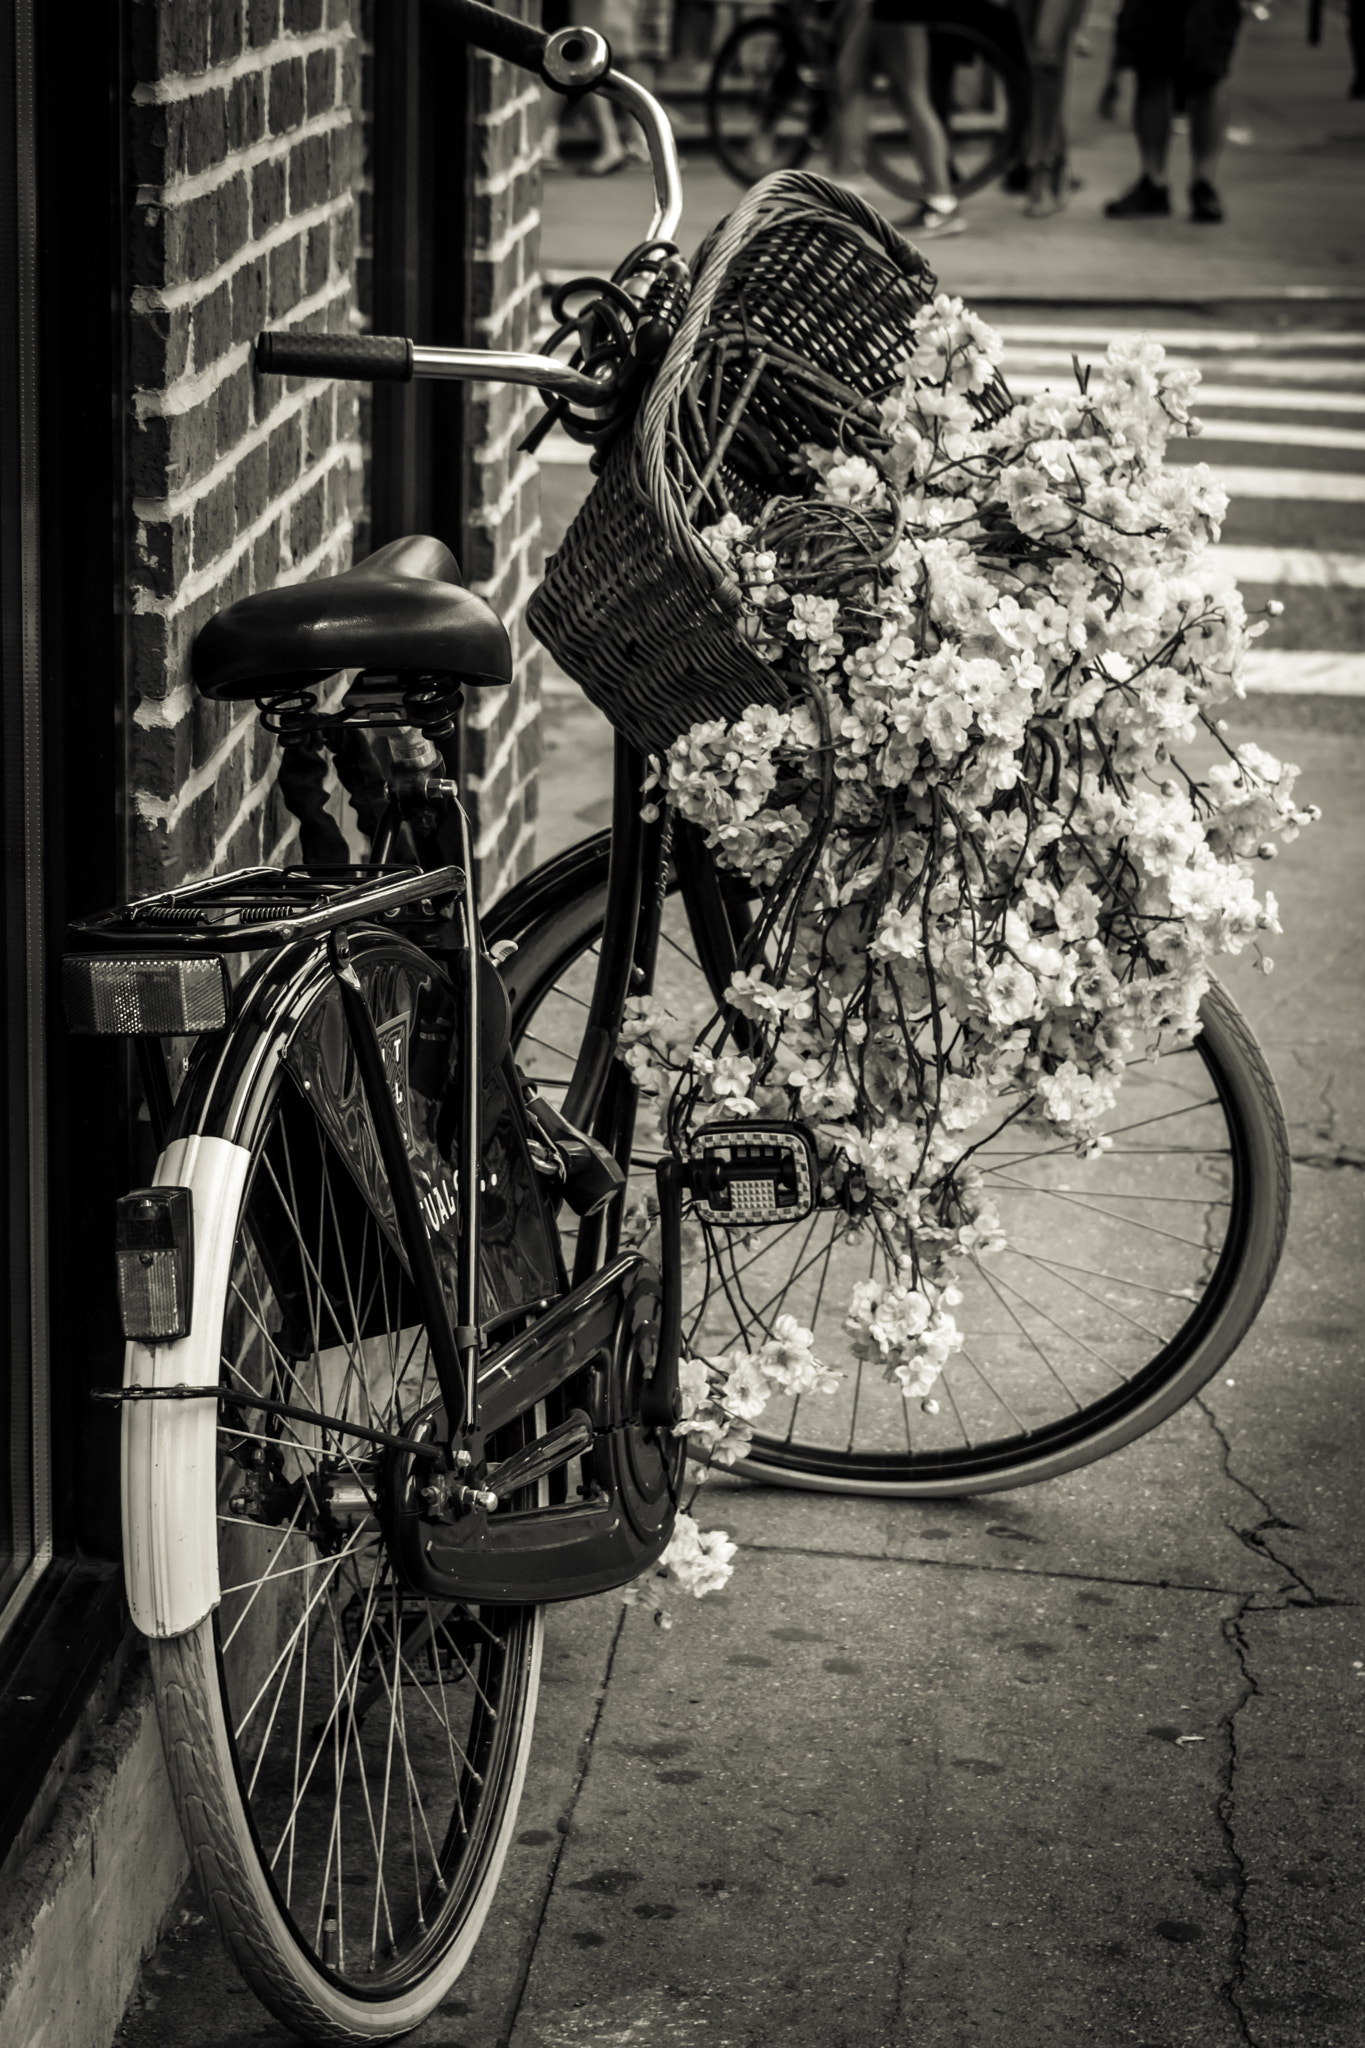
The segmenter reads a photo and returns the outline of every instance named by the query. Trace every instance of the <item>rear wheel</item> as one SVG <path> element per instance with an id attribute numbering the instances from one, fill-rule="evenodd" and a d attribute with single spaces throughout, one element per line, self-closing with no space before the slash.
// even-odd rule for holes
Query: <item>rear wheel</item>
<path id="1" fill-rule="evenodd" d="M 1274 1085 L 1250 1030 L 1225 991 L 1214 985 L 1202 1006 L 1203 1031 L 1189 1047 L 1132 1063 L 1109 1126 L 1111 1150 L 1089 1162 L 1059 1142 L 1020 1140 L 1009 1127 L 1010 1102 L 973 1137 L 1010 1249 L 963 1261 L 955 1277 L 965 1297 L 955 1317 L 966 1338 L 927 1403 L 911 1402 L 852 1357 L 842 1318 L 854 1284 L 884 1274 L 867 1239 L 849 1236 L 847 1216 L 825 1208 L 800 1224 L 738 1235 L 691 1224 L 683 1310 L 688 1347 L 704 1356 L 763 1342 L 784 1313 L 814 1331 L 816 1356 L 843 1377 L 840 1392 L 768 1409 L 745 1467 L 753 1477 L 795 1486 L 909 1497 L 982 1492 L 1046 1479 L 1110 1453 L 1171 1415 L 1226 1361 L 1249 1327 L 1274 1276 L 1288 1215 L 1289 1149 Z M 604 889 L 579 886 L 525 938 L 514 964 L 520 990 L 514 1011 L 521 1063 L 551 1098 L 563 1093 L 574 1065 L 603 924 Z M 656 984 L 680 1013 L 704 1018 L 713 1002 L 677 887 L 667 901 Z M 637 1194 L 649 1185 L 656 1156 L 641 1136 L 634 1158 Z"/>
<path id="2" fill-rule="evenodd" d="M 251 1161 L 222 1302 L 217 1519 L 220 1605 L 193 1631 L 152 1645 L 159 1711 L 179 1813 L 213 1918 L 252 1988 L 284 2023 L 312 2042 L 351 2043 L 391 2040 L 417 2025 L 445 1994 L 468 1958 L 492 1899 L 512 1833 L 531 1740 L 542 1645 L 540 1610 L 468 1606 L 412 1594 L 397 1575 L 383 1525 L 397 1491 L 416 1483 L 398 1454 L 330 1428 L 262 1413 L 245 1402 L 251 1393 L 397 1434 L 443 1426 L 431 1347 L 389 1232 L 387 1190 L 355 1098 L 334 1082 L 344 1039 L 320 1033 L 332 1075 L 293 1055 L 279 1063 L 249 1143 Z M 424 999 L 399 952 L 372 968 L 371 988 L 407 989 L 405 1024 Z M 530 1412 L 489 1446 L 495 1461 L 545 1425 Z M 349 1153 L 316 1102 L 329 1085 L 348 1114 Z M 414 1026 L 406 1112 L 420 1130 L 423 1115 Z"/>
<path id="3" fill-rule="evenodd" d="M 706 109 L 710 142 L 722 167 L 746 187 L 772 171 L 799 167 L 809 155 L 824 117 L 824 91 L 799 41 L 783 22 L 766 18 L 742 23 L 727 37 L 715 59 L 708 83 Z"/>

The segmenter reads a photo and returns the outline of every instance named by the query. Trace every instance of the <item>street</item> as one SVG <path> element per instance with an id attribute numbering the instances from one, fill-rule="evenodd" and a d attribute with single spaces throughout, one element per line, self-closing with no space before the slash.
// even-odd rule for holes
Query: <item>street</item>
<path id="1" fill-rule="evenodd" d="M 470 1968 L 413 2048 L 784 2048 L 1359 2048 L 1365 2037 L 1363 1788 L 1365 1530 L 1362 1526 L 1365 1101 L 1358 1056 L 1365 880 L 1365 310 L 1360 160 L 1365 109 L 1347 103 L 1340 52 L 1304 50 L 1302 19 L 1288 9 L 1248 25 L 1235 117 L 1253 136 L 1229 154 L 1230 231 L 1101 221 L 1098 204 L 1131 176 L 1132 140 L 1090 113 L 1100 66 L 1091 59 L 1075 129 L 1083 190 L 1061 222 L 1021 223 L 1018 200 L 993 192 L 972 203 L 970 232 L 941 249 L 941 278 L 1006 333 L 1005 380 L 1021 394 L 1066 380 L 1116 333 L 1140 328 L 1201 369 L 1203 436 L 1173 455 L 1213 463 L 1233 497 L 1221 544 L 1253 608 L 1284 606 L 1256 652 L 1230 731 L 1294 762 L 1323 820 L 1282 853 L 1272 877 L 1284 928 L 1268 980 L 1232 960 L 1224 977 L 1263 1045 L 1283 1097 L 1296 1169 L 1290 1235 L 1276 1286 L 1239 1353 L 1171 1422 L 1107 1461 L 1036 1488 L 919 1505 L 803 1494 L 714 1477 L 696 1512 L 741 1545 L 730 1587 L 698 1603 L 672 1595 L 666 1632 L 615 1594 L 550 1611 L 536 1747 L 503 1888 Z M 276 2048 L 291 2038 L 256 2005 L 220 1952 L 191 1887 L 117 2038 L 124 2048 Z M 572 685 L 550 674 L 540 853 L 606 823 L 609 733 Z M 567 174 L 546 183 L 545 263 L 561 274 L 612 261 L 641 215 L 643 187 L 634 171 L 593 188 Z M 553 544 L 590 481 L 574 450 L 550 446 L 543 470 L 545 527 Z M 688 156 L 688 231 L 694 243 L 737 190 L 700 156 Z"/>

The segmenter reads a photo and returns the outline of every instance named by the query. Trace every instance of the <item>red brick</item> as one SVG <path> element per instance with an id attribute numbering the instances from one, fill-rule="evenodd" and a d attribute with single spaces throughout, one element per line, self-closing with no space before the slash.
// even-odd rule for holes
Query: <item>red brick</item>
<path id="1" fill-rule="evenodd" d="M 247 25 L 250 42 L 253 48 L 264 48 L 278 37 L 280 20 L 280 0 L 247 0 Z"/>
<path id="2" fill-rule="evenodd" d="M 232 297 L 230 283 L 224 281 L 193 307 L 189 314 L 195 372 L 201 372 L 229 350 L 233 342 Z"/>
<path id="3" fill-rule="evenodd" d="M 349 515 L 351 499 L 351 478 L 348 466 L 343 463 L 336 463 L 328 470 L 327 485 L 327 520 L 330 527 L 339 528 Z"/>
<path id="4" fill-rule="evenodd" d="M 320 29 L 324 23 L 324 0 L 284 0 L 283 26 L 286 33 L 299 34 L 310 34 Z"/>
<path id="5" fill-rule="evenodd" d="M 158 500 L 169 492 L 188 487 L 209 471 L 216 457 L 216 399 L 211 399 L 185 413 L 151 416 L 137 423 L 129 438 L 130 464 L 134 496 Z"/>
<path id="6" fill-rule="evenodd" d="M 344 275 L 350 271 L 355 260 L 356 248 L 356 210 L 353 204 L 339 210 L 333 219 L 332 239 L 333 243 L 333 258 L 338 275 Z"/>
<path id="7" fill-rule="evenodd" d="M 190 573 L 192 532 L 190 515 L 186 511 L 161 520 L 139 521 L 135 530 L 132 580 L 135 587 L 162 598 L 174 595 Z"/>
<path id="8" fill-rule="evenodd" d="M 190 771 L 191 737 L 190 721 L 187 717 L 173 727 L 147 727 L 132 719 L 127 728 L 127 769 L 130 787 L 141 794 L 164 803 L 171 802 L 184 785 Z"/>
<path id="9" fill-rule="evenodd" d="M 306 111 L 309 117 L 329 111 L 336 103 L 337 65 L 336 51 L 329 49 L 318 49 L 308 53 L 305 62 Z"/>
<path id="10" fill-rule="evenodd" d="M 290 213 L 298 213 L 323 203 L 329 196 L 329 136 L 324 133 L 304 137 L 290 149 L 288 179 Z"/>
<path id="11" fill-rule="evenodd" d="M 188 720 L 190 727 L 190 759 L 192 770 L 205 765 L 223 744 L 238 714 L 232 703 L 215 701 L 195 691 L 193 697 L 193 707 Z"/>
<path id="12" fill-rule="evenodd" d="M 204 71 L 209 61 L 209 20 L 201 7 L 182 4 L 182 0 L 138 0 L 130 9 L 131 48 L 134 73 L 139 80 L 152 80 Z"/>
<path id="13" fill-rule="evenodd" d="M 287 242 L 272 249 L 269 255 L 269 317 L 272 322 L 281 319 L 297 304 L 301 295 L 300 265 L 302 250 L 302 237 L 294 236 Z"/>
<path id="14" fill-rule="evenodd" d="M 167 158 L 164 175 L 168 178 L 179 174 L 193 176 L 208 171 L 223 161 L 227 152 L 226 96 L 220 88 L 211 89 L 171 104 L 167 110 Z"/>
<path id="15" fill-rule="evenodd" d="M 279 499 L 299 475 L 302 465 L 302 438 L 299 420 L 294 416 L 282 422 L 270 435 L 268 444 L 269 452 L 269 496 L 271 500 Z"/>
<path id="16" fill-rule="evenodd" d="M 240 54 L 243 46 L 243 13 L 242 0 L 211 0 L 210 27 L 210 47 L 211 61 L 216 65 L 230 63 Z"/>
<path id="17" fill-rule="evenodd" d="M 252 232 L 251 221 L 251 196 L 246 176 L 240 173 L 218 189 L 218 212 L 216 232 L 216 256 L 219 264 L 224 264 L 250 240 Z"/>
<path id="18" fill-rule="evenodd" d="M 323 540 L 326 524 L 327 483 L 325 477 L 319 477 L 294 501 L 289 514 L 289 539 L 291 552 L 296 563 L 301 562 L 318 548 Z"/>
<path id="19" fill-rule="evenodd" d="M 251 257 L 234 272 L 230 282 L 232 306 L 232 337 L 234 342 L 253 342 L 266 323 L 268 297 L 266 264 L 261 257 Z"/>
<path id="20" fill-rule="evenodd" d="M 309 400 L 306 409 L 304 435 L 304 460 L 306 464 L 320 460 L 333 442 L 334 387 L 329 386 Z"/>
<path id="21" fill-rule="evenodd" d="M 275 587 L 279 574 L 279 559 L 282 523 L 279 519 L 275 519 L 253 544 L 252 559 L 253 587 L 259 589 Z"/>
<path id="22" fill-rule="evenodd" d="M 351 127 L 337 127 L 328 131 L 329 165 L 329 196 L 338 198 L 348 193 L 354 183 L 356 161 L 355 138 Z"/>
<path id="23" fill-rule="evenodd" d="M 305 74 L 302 60 L 295 56 L 274 64 L 270 69 L 268 83 L 268 127 L 271 135 L 279 135 L 298 127 L 304 118 L 305 102 Z"/>
<path id="24" fill-rule="evenodd" d="M 254 166 L 252 172 L 252 232 L 255 237 L 262 237 L 285 218 L 287 210 L 287 173 L 285 160 L 273 159 Z"/>
<path id="25" fill-rule="evenodd" d="M 311 296 L 321 290 L 328 278 L 331 240 L 329 225 L 322 223 L 308 230 L 304 259 L 304 288 L 306 296 Z"/>
<path id="26" fill-rule="evenodd" d="M 265 135 L 265 86 L 260 74 L 252 72 L 236 78 L 229 89 L 226 106 L 226 126 L 228 146 L 235 151 L 250 147 Z"/>
<path id="27" fill-rule="evenodd" d="M 230 452 L 249 433 L 252 422 L 251 371 L 244 365 L 223 379 L 217 390 L 216 454 L 219 458 Z"/>
<path id="28" fill-rule="evenodd" d="M 499 313 L 520 284 L 522 275 L 521 252 L 519 247 L 512 247 L 497 261 L 482 259 L 471 266 L 470 295 L 470 309 L 472 317 L 477 320 L 488 319 Z"/>
<path id="29" fill-rule="evenodd" d="M 261 443 L 247 451 L 236 466 L 234 476 L 236 527 L 238 532 L 245 532 L 269 505 L 268 481 L 269 457 L 267 444 Z"/>
<path id="30" fill-rule="evenodd" d="M 278 739 L 266 729 L 257 716 L 252 736 L 248 742 L 249 752 L 248 772 L 253 783 L 262 781 L 266 776 L 273 776 L 278 770 L 280 748 Z"/>
<path id="31" fill-rule="evenodd" d="M 236 532 L 234 479 L 229 476 L 223 478 L 195 502 L 193 517 L 193 557 L 195 571 L 203 571 L 230 548 Z"/>
<path id="32" fill-rule="evenodd" d="M 191 308 L 133 307 L 130 312 L 130 377 L 134 388 L 140 390 L 161 390 L 184 372 L 188 360 Z"/>

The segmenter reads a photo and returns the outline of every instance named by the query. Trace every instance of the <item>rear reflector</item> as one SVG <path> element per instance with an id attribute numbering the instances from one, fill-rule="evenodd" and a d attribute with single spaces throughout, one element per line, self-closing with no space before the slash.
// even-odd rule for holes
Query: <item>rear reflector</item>
<path id="1" fill-rule="evenodd" d="M 144 1343 L 166 1343 L 189 1334 L 193 1273 L 192 1193 L 188 1188 L 160 1187 L 134 1191 L 116 1202 L 116 1254 L 119 1300 L 125 1338 Z"/>
<path id="2" fill-rule="evenodd" d="M 67 956 L 63 961 L 63 1001 L 71 1031 L 107 1035 L 167 1035 L 190 1034 L 223 1028 L 227 1020 L 230 989 L 224 960 L 218 956 L 199 958 L 101 955 Z"/>

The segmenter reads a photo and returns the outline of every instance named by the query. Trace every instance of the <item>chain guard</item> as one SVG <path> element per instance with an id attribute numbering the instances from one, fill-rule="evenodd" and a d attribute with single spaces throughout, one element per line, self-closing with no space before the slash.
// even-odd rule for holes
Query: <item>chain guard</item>
<path id="1" fill-rule="evenodd" d="M 660 1323 L 660 1279 L 654 1266 L 628 1255 L 565 1299 L 509 1347 L 505 1365 L 490 1360 L 488 1398 L 490 1430 L 558 1388 L 569 1406 L 584 1409 L 593 1425 L 593 1447 L 582 1456 L 582 1498 L 548 1506 L 487 1510 L 476 1505 L 448 1520 L 417 1511 L 415 1487 L 401 1485 L 407 1506 L 396 1515 L 393 1540 L 402 1577 L 412 1590 L 433 1599 L 499 1604 L 539 1604 L 581 1597 L 626 1584 L 656 1560 L 672 1535 L 686 1449 L 685 1440 L 641 1422 L 640 1397 L 654 1367 Z"/>

